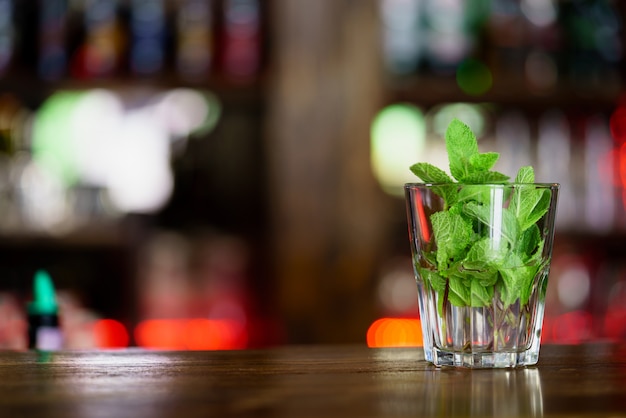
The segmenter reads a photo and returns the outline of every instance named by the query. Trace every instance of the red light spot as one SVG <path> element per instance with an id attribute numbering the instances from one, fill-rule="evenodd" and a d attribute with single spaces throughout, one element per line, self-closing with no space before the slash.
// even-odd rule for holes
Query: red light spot
<path id="1" fill-rule="evenodd" d="M 610 121 L 610 128 L 613 139 L 618 143 L 622 143 L 626 142 L 626 107 L 620 107 L 615 110 L 611 116 Z"/>
<path id="2" fill-rule="evenodd" d="M 592 334 L 592 320 L 591 315 L 587 312 L 578 310 L 576 311 L 568 312 L 557 317 L 554 322 L 552 332 L 554 342 L 568 344 L 577 344 L 589 340 Z"/>
<path id="3" fill-rule="evenodd" d="M 419 346 L 423 345 L 422 333 L 420 320 L 414 319 L 390 318 L 382 318 L 373 322 L 369 328 L 366 336 L 368 347 L 386 347 Z"/>
<path id="4" fill-rule="evenodd" d="M 138 346 L 145 348 L 172 350 L 224 350 L 245 348 L 248 341 L 245 326 L 235 321 L 200 318 L 192 319 L 169 319 L 147 320 L 140 322 L 135 330 L 135 336 Z"/>
<path id="5" fill-rule="evenodd" d="M 153 320 L 146 320 L 139 323 L 135 330 L 135 339 L 139 347 L 145 348 L 169 350 L 182 350 L 186 348 L 185 343 L 185 321 L 173 319 L 155 319 Z"/>
<path id="6" fill-rule="evenodd" d="M 191 350 L 219 350 L 238 349 L 245 348 L 247 340 L 243 326 L 234 321 L 201 319 L 192 319 L 187 322 L 186 342 L 187 348 Z"/>
<path id="7" fill-rule="evenodd" d="M 626 309 L 612 309 L 606 313 L 604 320 L 604 334 L 609 338 L 617 340 L 621 340 L 626 339 Z"/>
<path id="8" fill-rule="evenodd" d="M 96 346 L 99 348 L 123 348 L 128 346 L 129 342 L 129 335 L 124 325 L 116 320 L 110 319 L 103 319 L 95 322 L 94 327 L 94 334 L 96 342 Z"/>

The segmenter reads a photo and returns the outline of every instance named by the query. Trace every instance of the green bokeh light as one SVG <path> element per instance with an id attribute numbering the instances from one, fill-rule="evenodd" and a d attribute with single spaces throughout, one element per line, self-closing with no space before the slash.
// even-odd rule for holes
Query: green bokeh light
<path id="1" fill-rule="evenodd" d="M 485 113 L 482 105 L 458 102 L 443 105 L 433 108 L 429 114 L 432 119 L 432 124 L 433 130 L 439 137 L 443 139 L 449 123 L 455 118 L 459 119 L 469 126 L 478 138 L 482 136 L 485 130 L 486 120 Z"/>
<path id="2" fill-rule="evenodd" d="M 78 170 L 72 133 L 72 118 L 78 103 L 85 93 L 79 92 L 59 91 L 48 98 L 38 110 L 33 126 L 32 145 L 33 159 L 52 174 L 56 176 L 67 186 L 74 185 L 78 178 Z"/>
<path id="3" fill-rule="evenodd" d="M 403 195 L 403 183 L 416 180 L 414 175 L 410 172 L 409 167 L 420 159 L 420 154 L 425 146 L 426 127 L 423 113 L 419 108 L 408 104 L 393 104 L 381 110 L 374 119 L 371 126 L 371 163 L 374 174 L 383 189 L 387 192 L 394 195 Z"/>
<path id="4" fill-rule="evenodd" d="M 457 68 L 456 77 L 458 86 L 466 93 L 470 95 L 477 96 L 484 94 L 491 89 L 493 81 L 491 72 L 485 64 L 478 60 L 469 59 L 462 62 Z"/>

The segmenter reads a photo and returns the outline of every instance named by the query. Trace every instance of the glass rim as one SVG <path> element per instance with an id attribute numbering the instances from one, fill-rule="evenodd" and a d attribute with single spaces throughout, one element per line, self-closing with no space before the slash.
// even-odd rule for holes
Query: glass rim
<path id="1" fill-rule="evenodd" d="M 536 183 L 513 183 L 515 182 L 507 183 L 462 183 L 458 182 L 448 183 L 439 183 L 417 182 L 411 182 L 403 184 L 405 189 L 410 188 L 430 188 L 442 186 L 448 186 L 452 185 L 457 186 L 486 186 L 492 188 L 498 187 L 499 188 L 521 186 L 532 186 L 538 188 L 545 188 L 556 189 L 560 188 L 560 183 L 546 183 L 542 182 Z"/>

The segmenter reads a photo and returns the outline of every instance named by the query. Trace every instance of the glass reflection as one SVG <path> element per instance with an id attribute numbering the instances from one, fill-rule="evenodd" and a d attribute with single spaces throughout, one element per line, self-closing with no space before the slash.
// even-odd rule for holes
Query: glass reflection
<path id="1" fill-rule="evenodd" d="M 443 415 L 496 416 L 500 417 L 519 416 L 539 417 L 543 416 L 543 399 L 539 369 L 533 368 L 515 370 L 480 370 L 469 372 L 458 372 L 450 370 L 438 370 L 426 371 L 426 378 L 421 406 L 421 413 L 431 415 Z"/>

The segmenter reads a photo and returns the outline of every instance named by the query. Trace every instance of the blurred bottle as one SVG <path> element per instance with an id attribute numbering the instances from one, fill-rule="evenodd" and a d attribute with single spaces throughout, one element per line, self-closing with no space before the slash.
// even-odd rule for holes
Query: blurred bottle
<path id="1" fill-rule="evenodd" d="M 425 0 L 424 9 L 425 32 L 427 60 L 431 69 L 436 73 L 452 73 L 459 64 L 477 50 L 479 39 L 479 35 L 489 15 L 489 2 L 482 0 Z"/>
<path id="2" fill-rule="evenodd" d="M 221 46 L 222 52 L 222 70 L 227 77 L 239 81 L 249 81 L 257 76 L 260 69 L 261 59 L 261 4 L 259 0 L 225 0 L 223 4 L 223 29 Z"/>
<path id="3" fill-rule="evenodd" d="M 418 68 L 422 54 L 423 46 L 420 23 L 422 11 L 422 0 L 383 0 L 380 2 L 382 23 L 383 51 L 386 69 L 393 75 L 404 75 L 414 73 Z"/>
<path id="4" fill-rule="evenodd" d="M 40 14 L 39 41 L 40 45 L 38 66 L 40 76 L 45 79 L 58 79 L 65 75 L 67 56 L 65 40 L 66 32 L 67 0 L 40 0 Z"/>
<path id="5" fill-rule="evenodd" d="M 580 197 L 576 185 L 573 181 L 571 166 L 572 162 L 570 127 L 564 115 L 559 110 L 549 110 L 542 115 L 539 121 L 538 132 L 536 181 L 541 182 L 556 182 L 562 184 L 559 192 L 558 215 L 556 221 L 557 227 L 566 226 L 564 227 L 581 226 L 581 223 L 577 221 L 582 214 L 578 213 L 577 209 L 581 207 L 577 201 Z"/>
<path id="6" fill-rule="evenodd" d="M 599 233 L 609 232 L 614 226 L 616 207 L 613 177 L 612 140 L 607 128 L 608 123 L 600 115 L 591 118 L 587 123 L 585 134 L 585 146 L 584 150 L 585 158 L 585 223 L 590 230 Z"/>
<path id="7" fill-rule="evenodd" d="M 576 83 L 595 84 L 602 86 L 613 85 L 619 81 L 620 75 L 619 65 L 623 57 L 623 23 L 616 5 L 620 2 L 606 0 L 574 0 L 566 2 L 562 2 L 560 20 L 567 39 L 567 53 L 565 59 L 565 63 L 570 80 Z"/>
<path id="8" fill-rule="evenodd" d="M 183 78 L 194 79 L 203 79 L 209 75 L 214 59 L 215 52 L 214 39 L 214 13 L 212 0 L 184 0 L 178 6 L 176 20 L 177 43 L 176 48 L 176 59 L 177 71 Z"/>
<path id="9" fill-rule="evenodd" d="M 13 15 L 14 9 L 13 0 L 0 0 L 0 77 L 8 71 L 13 57 L 15 45 L 15 38 L 14 34 L 15 30 L 14 26 Z"/>
<path id="10" fill-rule="evenodd" d="M 118 16 L 118 2 L 114 0 L 86 0 L 84 13 L 85 35 L 83 71 L 87 77 L 104 77 L 111 76 L 117 73 L 121 65 L 122 56 L 125 45 L 125 37 Z"/>
<path id="11" fill-rule="evenodd" d="M 487 39 L 490 50 L 489 60 L 495 72 L 499 74 L 503 74 L 513 78 L 524 67 L 525 51 L 524 51 L 526 39 L 525 38 L 526 28 L 525 23 L 518 0 L 492 0 L 491 11 L 487 27 Z"/>
<path id="12" fill-rule="evenodd" d="M 163 0 L 131 0 L 130 20 L 131 38 L 130 64 L 133 73 L 140 75 L 153 75 L 158 73 L 163 69 L 165 57 L 165 41 L 166 29 L 164 4 Z"/>
<path id="13" fill-rule="evenodd" d="M 498 118 L 495 122 L 495 135 L 497 151 L 501 154 L 498 162 L 500 171 L 508 175 L 514 179 L 520 166 L 535 165 L 532 156 L 529 121 L 520 111 L 509 111 Z"/>

